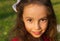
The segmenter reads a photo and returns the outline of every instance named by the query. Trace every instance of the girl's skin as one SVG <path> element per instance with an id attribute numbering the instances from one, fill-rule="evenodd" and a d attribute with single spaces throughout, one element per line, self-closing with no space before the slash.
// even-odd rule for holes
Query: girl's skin
<path id="1" fill-rule="evenodd" d="M 25 27 L 29 34 L 30 33 L 34 38 L 38 38 L 41 37 L 42 34 L 46 31 L 48 23 L 47 14 L 47 8 L 43 5 L 31 4 L 26 6 L 25 5 L 23 12 L 23 20 L 25 24 Z"/>

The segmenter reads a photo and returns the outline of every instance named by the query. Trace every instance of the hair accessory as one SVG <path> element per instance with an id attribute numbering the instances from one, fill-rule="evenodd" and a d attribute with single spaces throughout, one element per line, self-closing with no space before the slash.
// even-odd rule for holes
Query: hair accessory
<path id="1" fill-rule="evenodd" d="M 17 0 L 17 2 L 16 3 L 12 5 L 13 10 L 16 12 L 17 12 L 16 7 L 16 5 L 22 0 Z"/>

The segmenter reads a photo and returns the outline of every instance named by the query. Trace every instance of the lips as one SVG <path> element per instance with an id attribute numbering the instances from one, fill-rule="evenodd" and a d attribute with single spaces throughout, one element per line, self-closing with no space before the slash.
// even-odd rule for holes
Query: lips
<path id="1" fill-rule="evenodd" d="M 40 35 L 41 32 L 32 32 L 36 35 Z"/>

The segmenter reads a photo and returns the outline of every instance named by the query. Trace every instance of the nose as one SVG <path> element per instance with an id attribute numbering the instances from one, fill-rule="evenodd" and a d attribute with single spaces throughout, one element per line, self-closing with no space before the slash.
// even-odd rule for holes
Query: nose
<path id="1" fill-rule="evenodd" d="M 42 29 L 41 28 L 38 22 L 35 22 L 34 27 L 36 30 Z"/>

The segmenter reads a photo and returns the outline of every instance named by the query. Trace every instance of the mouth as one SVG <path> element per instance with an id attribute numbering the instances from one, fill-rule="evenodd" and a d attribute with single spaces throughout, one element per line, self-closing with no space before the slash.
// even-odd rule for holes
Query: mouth
<path id="1" fill-rule="evenodd" d="M 42 33 L 40 32 L 32 32 L 36 35 L 40 35 Z"/>

